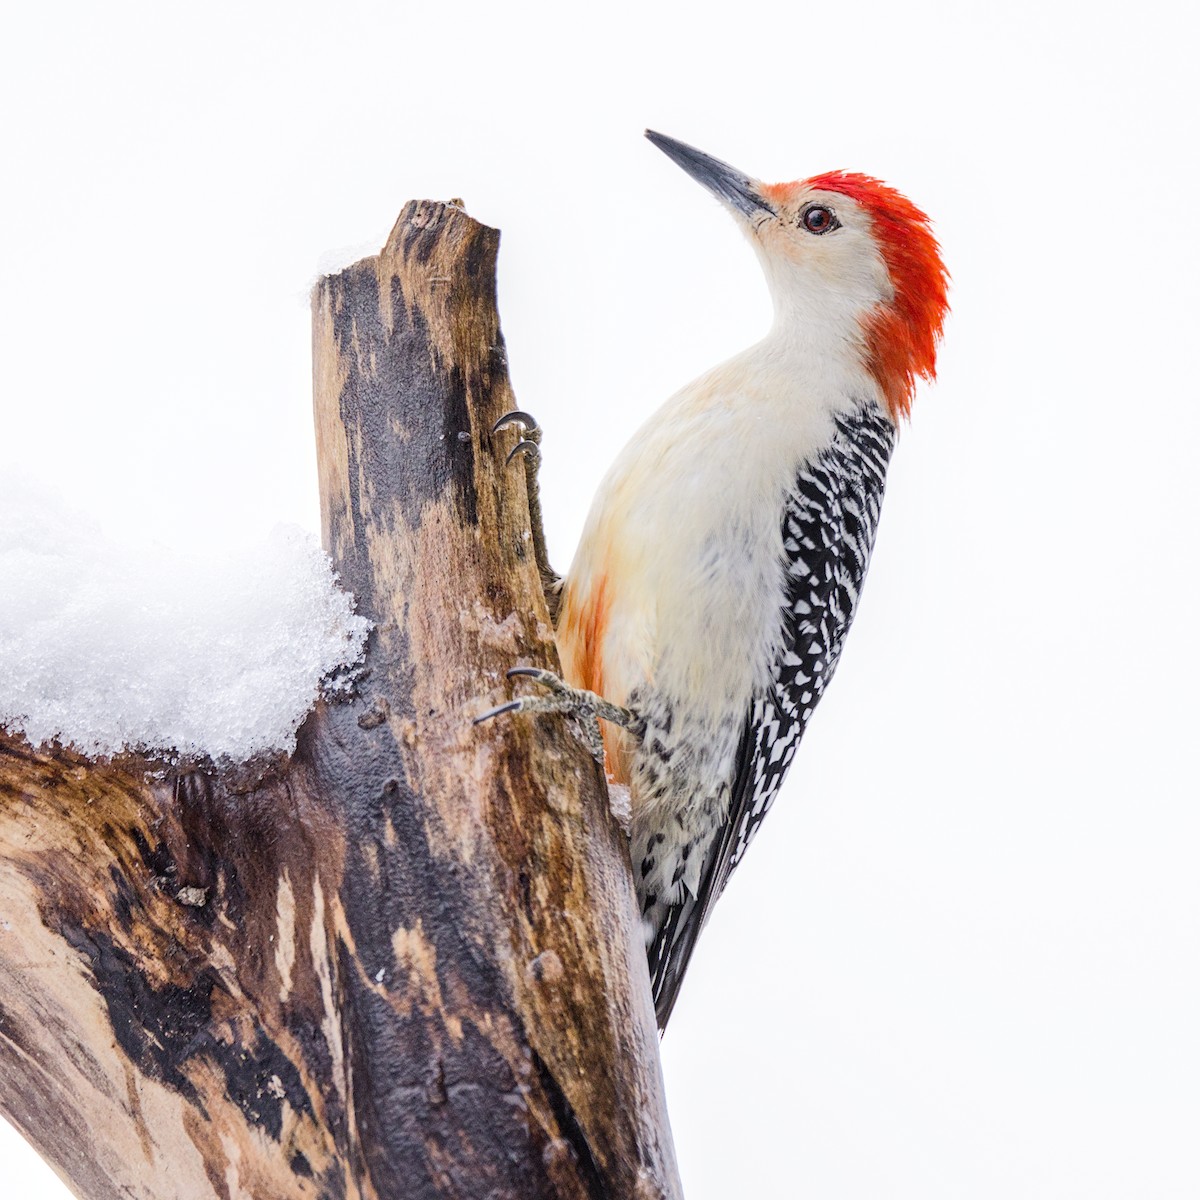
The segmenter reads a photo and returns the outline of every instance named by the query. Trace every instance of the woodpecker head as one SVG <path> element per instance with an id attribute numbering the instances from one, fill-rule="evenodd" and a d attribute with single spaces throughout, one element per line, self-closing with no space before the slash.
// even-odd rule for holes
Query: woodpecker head
<path id="1" fill-rule="evenodd" d="M 748 232 L 763 264 L 780 321 L 825 330 L 825 335 L 850 339 L 877 384 L 894 421 L 909 414 L 916 377 L 934 379 L 937 347 L 946 313 L 948 277 L 927 216 L 903 196 L 880 181 L 864 175 L 837 171 L 794 182 L 766 185 L 685 144 L 648 130 L 646 137 L 725 204 Z"/>

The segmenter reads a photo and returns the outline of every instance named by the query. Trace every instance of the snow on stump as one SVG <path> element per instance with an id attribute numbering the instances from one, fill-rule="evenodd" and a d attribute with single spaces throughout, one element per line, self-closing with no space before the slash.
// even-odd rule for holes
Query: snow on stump
<path id="1" fill-rule="evenodd" d="M 325 549 L 371 630 L 353 687 L 323 696 L 299 726 L 262 734 L 261 719 L 214 723 L 160 720 L 133 705 L 143 722 L 124 738 L 101 703 L 76 733 L 26 670 L 20 702 L 0 701 L 0 957 L 0 1106 L 80 1196 L 202 1199 L 677 1198 L 680 1193 L 663 1096 L 654 1019 L 626 848 L 607 806 L 602 772 L 560 719 L 470 722 L 476 712 L 505 698 L 504 670 L 519 662 L 557 668 L 552 632 L 530 546 L 523 472 L 507 469 L 489 430 L 513 404 L 495 301 L 496 234 L 453 205 L 414 201 L 405 207 L 382 253 L 319 281 L 313 297 L 315 414 Z M 352 653 L 364 630 L 334 599 L 326 632 Z M 254 688 L 224 696 L 222 710 L 258 704 Z M 184 756 L 164 752 L 172 736 L 187 743 Z M 22 731 L 59 739 L 35 749 Z M 0 625 L 0 655 L 18 656 Z M 275 748 L 237 766 L 233 756 Z"/>

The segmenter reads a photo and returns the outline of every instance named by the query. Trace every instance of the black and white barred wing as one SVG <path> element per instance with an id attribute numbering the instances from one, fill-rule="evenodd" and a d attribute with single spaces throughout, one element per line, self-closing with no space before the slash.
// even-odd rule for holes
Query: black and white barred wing
<path id="1" fill-rule="evenodd" d="M 837 665 L 865 578 L 879 518 L 886 473 L 896 434 L 893 424 L 874 407 L 838 421 L 836 437 L 826 451 L 802 469 L 786 505 L 782 529 L 785 557 L 786 595 L 781 644 L 770 689 L 752 702 L 740 740 L 726 816 L 707 849 L 697 896 L 686 895 L 671 907 L 649 951 L 652 984 L 660 1029 L 665 1027 L 701 928 L 771 806 L 812 713 Z"/>

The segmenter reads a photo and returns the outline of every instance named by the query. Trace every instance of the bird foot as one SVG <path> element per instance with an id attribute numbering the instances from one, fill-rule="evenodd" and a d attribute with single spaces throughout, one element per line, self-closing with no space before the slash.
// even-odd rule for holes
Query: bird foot
<path id="1" fill-rule="evenodd" d="M 518 455 L 523 456 L 526 481 L 527 495 L 535 560 L 552 620 L 556 624 L 562 578 L 549 563 L 543 523 L 538 474 L 541 462 L 540 444 L 543 431 L 533 416 L 521 410 L 513 410 L 500 418 L 493 427 L 493 435 L 511 426 L 520 426 L 522 437 L 506 456 L 506 465 L 511 464 Z"/>
<path id="2" fill-rule="evenodd" d="M 604 745 L 598 721 L 605 720 L 631 731 L 639 739 L 644 732 L 645 723 L 635 712 L 612 703 L 590 691 L 571 687 L 551 671 L 530 667 L 516 667 L 507 672 L 507 678 L 528 677 L 547 689 L 550 694 L 542 696 L 522 696 L 484 712 L 473 720 L 476 725 L 503 714 L 513 712 L 542 713 L 561 713 L 575 716 L 582 726 L 585 744 L 599 763 L 604 766 Z"/>
<path id="3" fill-rule="evenodd" d="M 521 410 L 512 410 L 501 417 L 493 426 L 492 433 L 495 434 L 511 426 L 519 426 L 523 435 L 521 440 L 512 448 L 506 457 L 506 464 L 510 464 L 519 453 L 523 453 L 532 458 L 535 466 L 540 466 L 540 443 L 544 432 L 531 414 Z"/>

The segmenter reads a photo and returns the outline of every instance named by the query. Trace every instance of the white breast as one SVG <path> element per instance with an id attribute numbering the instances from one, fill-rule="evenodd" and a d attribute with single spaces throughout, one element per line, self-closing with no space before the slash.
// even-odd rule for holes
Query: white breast
<path id="1" fill-rule="evenodd" d="M 818 378 L 805 366 L 813 360 L 769 339 L 710 372 L 676 394 L 637 433 L 612 467 L 596 498 L 566 584 L 576 603 L 585 602 L 603 579 L 606 612 L 599 644 L 606 698 L 622 704 L 635 688 L 648 688 L 686 703 L 690 720 L 712 728 L 740 727 L 752 690 L 767 683 L 779 636 L 783 594 L 781 519 L 785 498 L 801 464 L 828 444 L 833 434 L 833 415 L 846 410 L 872 385 L 857 368 L 831 377 L 828 357 Z M 571 674 L 572 647 L 564 647 L 564 665 Z"/>

